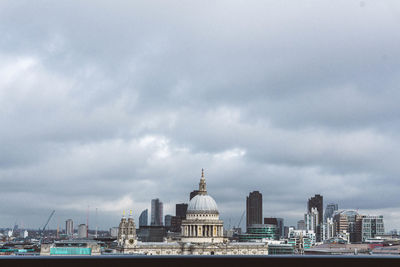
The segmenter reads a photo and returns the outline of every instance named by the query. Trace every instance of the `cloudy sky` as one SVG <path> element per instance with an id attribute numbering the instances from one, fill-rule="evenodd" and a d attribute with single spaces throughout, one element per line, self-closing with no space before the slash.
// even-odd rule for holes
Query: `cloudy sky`
<path id="1" fill-rule="evenodd" d="M 150 199 L 159 197 L 165 204 L 164 214 L 174 214 L 175 203 L 188 202 L 189 193 L 198 186 L 201 168 L 205 169 L 209 193 L 216 199 L 225 226 L 236 225 L 245 208 L 245 199 L 250 191 L 259 190 L 263 193 L 264 216 L 284 217 L 287 225 L 294 225 L 305 214 L 307 198 L 317 194 L 324 195 L 324 204 L 335 202 L 343 209 L 357 209 L 364 214 L 385 215 L 386 230 L 400 228 L 400 87 L 400 1 L 320 1 L 251 1 L 247 0 L 165 1 L 58 1 L 2 0 L 0 8 L 0 227 L 12 227 L 16 221 L 21 226 L 36 228 L 43 225 L 52 210 L 57 210 L 49 227 L 65 226 L 65 219 L 72 218 L 76 224 L 85 223 L 88 206 L 90 211 L 90 224 L 105 229 L 118 224 L 123 210 L 133 209 L 136 220 L 143 209 L 150 208 Z"/>

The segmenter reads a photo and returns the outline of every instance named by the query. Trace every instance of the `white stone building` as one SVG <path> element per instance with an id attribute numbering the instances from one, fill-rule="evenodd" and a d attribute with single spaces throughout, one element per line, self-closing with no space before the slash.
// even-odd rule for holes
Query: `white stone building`
<path id="1" fill-rule="evenodd" d="M 223 221 L 219 219 L 219 213 L 217 205 L 214 199 L 208 195 L 203 170 L 199 185 L 199 193 L 189 202 L 186 219 L 182 221 L 182 228 L 180 241 L 176 242 L 137 242 L 135 225 L 132 216 L 127 219 L 123 216 L 119 226 L 118 243 L 120 252 L 130 254 L 161 255 L 268 255 L 268 245 L 266 242 L 246 243 L 229 242 L 224 236 Z"/>

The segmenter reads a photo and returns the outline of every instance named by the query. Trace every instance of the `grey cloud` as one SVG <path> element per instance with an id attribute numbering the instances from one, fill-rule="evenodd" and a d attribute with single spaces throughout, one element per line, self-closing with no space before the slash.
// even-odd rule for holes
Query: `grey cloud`
<path id="1" fill-rule="evenodd" d="M 37 228 L 53 208 L 58 211 L 53 226 L 69 217 L 84 222 L 86 207 L 98 207 L 102 228 L 116 225 L 122 209 L 133 208 L 136 215 L 149 205 L 151 198 L 160 197 L 166 204 L 166 214 L 174 211 L 173 203 L 188 201 L 188 193 L 197 187 L 200 168 L 205 167 L 210 192 L 216 199 L 226 223 L 238 221 L 244 208 L 245 195 L 258 189 L 265 195 L 264 216 L 284 216 L 291 226 L 303 215 L 307 198 L 316 193 L 324 194 L 326 202 L 336 201 L 344 208 L 358 208 L 387 215 L 389 227 L 397 227 L 400 216 L 394 204 L 399 187 L 397 158 L 399 151 L 398 115 L 399 50 L 400 36 L 398 32 L 400 8 L 396 1 L 368 2 L 363 7 L 356 1 L 314 1 L 309 3 L 208 1 L 204 2 L 158 1 L 133 2 L 119 1 L 56 1 L 23 2 L 3 1 L 0 5 L 0 180 L 1 200 L 11 204 L 0 209 L 3 226 L 10 226 L 18 218 Z"/>

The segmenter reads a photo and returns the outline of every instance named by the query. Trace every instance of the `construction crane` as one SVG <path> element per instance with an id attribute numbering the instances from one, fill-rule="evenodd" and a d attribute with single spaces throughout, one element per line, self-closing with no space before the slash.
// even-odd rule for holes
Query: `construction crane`
<path id="1" fill-rule="evenodd" d="M 42 230 L 41 228 L 40 235 L 40 244 L 42 243 L 43 235 L 44 237 L 44 232 L 48 224 L 55 212 L 55 211 L 54 209 L 48 218 L 43 228 Z"/>
<path id="2" fill-rule="evenodd" d="M 245 214 L 245 211 L 243 211 L 243 212 L 240 219 L 238 224 L 237 227 L 238 228 L 240 228 L 241 223 Z"/>

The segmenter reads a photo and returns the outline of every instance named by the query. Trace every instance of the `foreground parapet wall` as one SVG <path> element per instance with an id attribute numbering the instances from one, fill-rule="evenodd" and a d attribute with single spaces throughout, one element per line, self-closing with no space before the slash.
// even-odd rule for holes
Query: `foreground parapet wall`
<path id="1" fill-rule="evenodd" d="M 94 266 L 98 267 L 105 266 L 161 266 L 165 267 L 188 266 L 205 266 L 209 267 L 214 266 L 228 266 L 232 267 L 239 266 L 249 266 L 253 267 L 262 266 L 305 266 L 309 267 L 318 266 L 349 266 L 353 267 L 386 266 L 400 266 L 400 257 L 348 256 L 331 256 L 327 257 L 323 256 L 176 256 L 172 257 L 162 256 L 100 256 L 64 257 L 60 256 L 56 257 L 40 257 L 5 256 L 0 258 L 0 266 L 58 266 L 72 266 L 76 267 L 83 266 Z"/>

